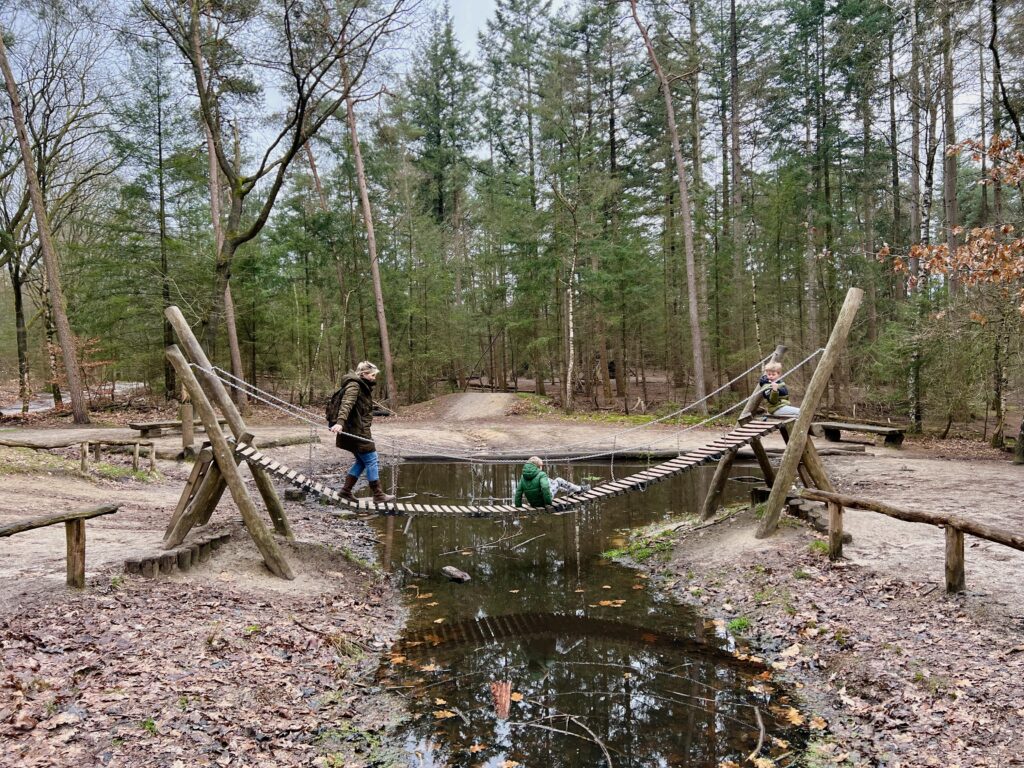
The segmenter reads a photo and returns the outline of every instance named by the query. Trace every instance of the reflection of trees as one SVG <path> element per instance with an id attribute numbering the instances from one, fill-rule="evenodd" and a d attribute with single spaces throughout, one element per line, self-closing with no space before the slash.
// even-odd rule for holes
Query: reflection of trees
<path id="1" fill-rule="evenodd" d="M 757 742 L 759 731 L 753 708 L 758 698 L 747 691 L 753 674 L 721 649 L 698 653 L 690 643 L 702 636 L 702 621 L 682 607 L 654 604 L 647 590 L 632 590 L 636 574 L 598 558 L 617 532 L 697 509 L 710 480 L 711 469 L 689 472 L 640 493 L 627 494 L 563 516 L 540 514 L 510 519 L 415 518 L 404 537 L 398 525 L 390 553 L 394 568 L 435 575 L 445 565 L 455 565 L 475 577 L 469 584 L 454 585 L 437 578 L 419 586 L 437 608 L 417 600 L 407 637 L 414 647 L 397 646 L 405 660 L 381 673 L 410 694 L 411 708 L 423 717 L 409 726 L 408 744 L 440 739 L 444 756 L 436 764 L 475 765 L 497 758 L 550 768 L 604 764 L 602 741 L 618 766 L 680 765 L 715 768 L 725 758 L 741 762 Z M 518 478 L 519 465 L 404 465 L 399 483 L 405 492 L 441 494 L 436 498 L 421 496 L 422 501 L 440 504 L 507 496 Z M 522 626 L 524 615 L 564 614 L 554 631 L 532 633 Z M 586 473 L 609 477 L 608 466 L 558 467 L 557 473 L 578 480 Z M 598 622 L 588 629 L 583 617 L 614 619 L 633 628 L 621 632 Z M 626 599 L 620 609 L 597 606 L 603 598 Z M 481 637 L 466 619 L 488 617 Z M 489 744 L 487 751 L 470 755 L 469 745 Z M 438 721 L 433 713 L 441 708 L 456 714 Z M 769 733 L 780 734 L 784 727 L 768 720 Z M 454 645 L 430 646 L 455 637 Z M 636 469 L 617 466 L 619 476 Z M 494 626 L 525 631 L 496 632 Z"/>
<path id="2" fill-rule="evenodd" d="M 598 638 L 537 637 L 516 643 L 457 650 L 452 656 L 436 655 L 428 661 L 444 670 L 430 674 L 410 665 L 397 665 L 389 673 L 396 685 L 408 681 L 412 710 L 426 716 L 410 728 L 426 732 L 438 730 L 450 749 L 451 765 L 471 765 L 493 755 L 552 768 L 603 764 L 603 752 L 594 735 L 612 752 L 616 765 L 637 766 L 667 765 L 716 766 L 724 759 L 740 760 L 755 746 L 759 730 L 751 704 L 758 703 L 746 690 L 751 675 L 666 649 L 640 647 Z M 513 698 L 507 724 L 495 704 L 492 682 L 509 682 Z M 445 708 L 460 715 L 435 722 L 433 715 L 438 697 L 446 702 Z M 477 743 L 489 744 L 489 750 L 470 759 L 462 746 Z M 779 734 L 784 728 L 769 722 L 769 732 Z"/>

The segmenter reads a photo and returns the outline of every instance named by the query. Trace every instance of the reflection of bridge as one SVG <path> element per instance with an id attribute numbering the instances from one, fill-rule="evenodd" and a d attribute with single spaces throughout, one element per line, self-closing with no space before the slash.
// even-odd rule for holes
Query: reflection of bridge
<path id="1" fill-rule="evenodd" d="M 549 636 L 572 636 L 589 637 L 656 646 L 667 646 L 689 654 L 701 656 L 718 665 L 756 672 L 761 667 L 748 661 L 741 660 L 726 651 L 693 638 L 660 631 L 614 620 L 570 614 L 546 613 L 516 613 L 472 619 L 432 626 L 410 633 L 397 642 L 392 651 L 407 656 L 421 656 L 459 646 L 497 645 L 509 640 Z"/>
<path id="2" fill-rule="evenodd" d="M 624 478 L 603 483 L 589 490 L 554 499 L 551 505 L 538 508 L 507 505 L 432 505 L 392 502 L 378 504 L 369 499 L 361 499 L 356 503 L 343 500 L 337 492 L 266 456 L 252 446 L 240 442 L 234 450 L 242 459 L 271 473 L 304 490 L 315 493 L 340 506 L 382 514 L 484 517 L 498 515 L 522 514 L 532 512 L 563 512 L 580 505 L 629 492 L 645 490 L 649 484 L 656 483 L 710 461 L 719 459 L 723 454 L 757 440 L 787 424 L 793 420 L 768 418 L 745 424 L 699 448 L 686 452 L 675 458 Z"/>

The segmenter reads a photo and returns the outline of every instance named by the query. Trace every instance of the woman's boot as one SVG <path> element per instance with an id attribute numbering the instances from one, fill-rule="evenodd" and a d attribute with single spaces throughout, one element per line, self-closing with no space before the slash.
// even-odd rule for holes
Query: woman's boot
<path id="1" fill-rule="evenodd" d="M 339 492 L 340 497 L 345 500 L 354 503 L 358 503 L 352 492 L 358 478 L 346 473 L 343 488 Z"/>
<path id="2" fill-rule="evenodd" d="M 395 501 L 396 497 L 394 495 L 386 494 L 381 487 L 379 479 L 368 484 L 373 493 L 372 499 L 374 503 L 381 504 Z"/>

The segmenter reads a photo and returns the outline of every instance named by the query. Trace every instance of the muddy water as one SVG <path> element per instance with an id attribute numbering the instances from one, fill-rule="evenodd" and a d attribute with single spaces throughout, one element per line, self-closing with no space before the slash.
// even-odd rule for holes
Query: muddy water
<path id="1" fill-rule="evenodd" d="M 730 760 L 741 765 L 760 742 L 761 753 L 787 765 L 788 744 L 800 739 L 779 713 L 788 703 L 783 694 L 764 690 L 761 667 L 741 658 L 726 631 L 689 610 L 658 598 L 638 572 L 600 557 L 602 552 L 625 545 L 629 530 L 697 509 L 711 478 L 706 467 L 652 487 L 564 515 L 534 515 L 515 520 L 428 518 L 389 518 L 378 521 L 385 568 L 405 574 L 411 617 L 402 638 L 381 665 L 381 684 L 406 695 L 412 718 L 400 734 L 411 766 L 564 767 L 575 766 L 681 766 L 716 768 Z M 419 503 L 489 503 L 511 495 L 519 466 L 406 464 L 384 475 L 385 486 L 395 473 L 400 494 L 415 493 Z M 579 481 L 613 476 L 609 465 L 560 466 L 548 473 Z M 469 583 L 453 583 L 439 573 L 448 564 L 471 575 Z M 727 496 L 745 498 L 748 487 L 739 481 L 728 483 Z M 617 464 L 613 472 L 621 477 L 637 468 Z M 752 475 L 753 469 L 737 467 L 734 474 Z"/>

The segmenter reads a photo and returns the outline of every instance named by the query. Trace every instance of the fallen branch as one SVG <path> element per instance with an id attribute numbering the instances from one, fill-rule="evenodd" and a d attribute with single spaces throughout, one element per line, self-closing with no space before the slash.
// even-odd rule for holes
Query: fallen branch
<path id="1" fill-rule="evenodd" d="M 752 762 L 753 762 L 760 752 L 764 743 L 765 735 L 765 726 L 760 711 L 758 707 L 753 707 L 759 728 L 759 736 L 757 744 L 753 751 L 748 755 L 747 759 Z"/>

